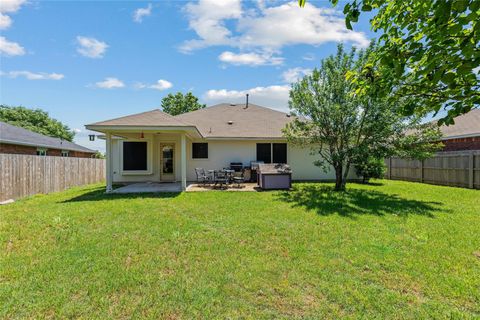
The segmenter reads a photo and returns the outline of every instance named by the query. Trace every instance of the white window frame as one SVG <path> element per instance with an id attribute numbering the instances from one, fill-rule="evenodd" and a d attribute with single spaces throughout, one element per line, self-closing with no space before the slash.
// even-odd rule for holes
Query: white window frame
<path id="1" fill-rule="evenodd" d="M 37 150 L 36 151 L 38 156 L 47 156 L 47 150 L 49 149 L 45 148 L 37 148 Z"/>
<path id="2" fill-rule="evenodd" d="M 61 150 L 61 157 L 69 157 L 69 152 L 71 151 L 67 150 Z"/>
<path id="3" fill-rule="evenodd" d="M 153 157 L 153 144 L 151 139 L 129 139 L 125 140 L 121 140 L 119 145 L 120 153 L 120 171 L 121 175 L 151 175 L 153 171 L 152 169 Z M 147 170 L 124 170 L 123 161 L 123 143 L 126 142 L 146 142 L 147 144 Z"/>

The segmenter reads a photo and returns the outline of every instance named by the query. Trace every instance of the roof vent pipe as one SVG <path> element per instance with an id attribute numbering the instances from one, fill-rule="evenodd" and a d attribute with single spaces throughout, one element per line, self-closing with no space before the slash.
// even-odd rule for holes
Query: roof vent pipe
<path id="1" fill-rule="evenodd" d="M 249 95 L 247 92 L 246 97 L 246 102 L 245 109 L 248 108 L 249 104 Z"/>

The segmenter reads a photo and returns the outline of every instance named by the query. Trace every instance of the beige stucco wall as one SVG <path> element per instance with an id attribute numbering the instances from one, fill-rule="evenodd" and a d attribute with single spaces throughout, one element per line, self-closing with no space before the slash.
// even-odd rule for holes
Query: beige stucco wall
<path id="1" fill-rule="evenodd" d="M 129 141 L 146 141 L 149 145 L 147 153 L 148 160 L 147 163 L 148 168 L 147 173 L 126 174 L 122 174 L 121 165 L 121 144 L 123 140 L 112 140 L 113 166 L 113 182 L 127 182 L 150 181 L 156 182 L 160 181 L 160 143 L 173 143 L 175 147 L 174 156 L 174 162 L 175 178 L 178 182 L 181 178 L 180 165 L 180 136 L 177 134 L 153 134 L 145 133 L 143 139 L 139 139 L 139 134 L 133 134 L 129 137 Z"/>
<path id="2" fill-rule="evenodd" d="M 232 162 L 241 162 L 245 165 L 249 165 L 251 161 L 256 160 L 256 143 L 269 143 L 282 142 L 277 140 L 232 140 L 228 141 L 222 140 L 195 140 L 195 142 L 208 142 L 209 154 L 209 159 L 192 159 L 191 153 L 192 149 L 192 140 L 187 139 L 187 181 L 194 181 L 196 178 L 194 168 L 199 167 L 206 169 L 221 169 L 228 166 Z M 177 134 L 145 134 L 143 140 L 147 141 L 150 145 L 148 150 L 149 154 L 148 167 L 149 172 L 140 174 L 122 174 L 121 167 L 121 140 L 114 140 L 112 143 L 113 157 L 113 182 L 119 182 L 154 181 L 160 181 L 160 144 L 164 142 L 170 142 L 175 145 L 174 158 L 174 163 L 175 177 L 176 181 L 180 181 L 181 177 L 180 166 L 180 136 Z M 317 156 L 311 155 L 308 149 L 301 148 L 294 146 L 288 145 L 287 150 L 287 161 L 292 169 L 292 178 L 295 180 L 331 180 L 335 178 L 333 169 L 326 173 L 320 168 L 313 164 Z M 130 136 L 134 140 L 139 140 L 139 134 Z"/>

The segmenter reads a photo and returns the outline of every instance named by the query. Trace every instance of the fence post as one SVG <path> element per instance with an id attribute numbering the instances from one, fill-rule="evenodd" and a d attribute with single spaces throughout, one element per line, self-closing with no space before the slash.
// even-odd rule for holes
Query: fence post
<path id="1" fill-rule="evenodd" d="M 473 150 L 469 155 L 469 188 L 473 189 L 474 187 L 474 155 Z"/>
<path id="2" fill-rule="evenodd" d="M 389 166 L 388 164 L 389 169 L 389 173 L 388 177 L 391 181 L 392 177 L 392 157 L 389 157 Z"/>
<path id="3" fill-rule="evenodd" d="M 422 158 L 421 163 L 421 169 L 420 167 L 421 171 L 421 181 L 423 184 L 424 180 L 424 161 Z"/>

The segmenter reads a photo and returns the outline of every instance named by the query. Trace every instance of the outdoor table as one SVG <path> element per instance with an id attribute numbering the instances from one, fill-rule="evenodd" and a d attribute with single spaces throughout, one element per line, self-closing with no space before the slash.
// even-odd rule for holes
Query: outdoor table
<path id="1" fill-rule="evenodd" d="M 233 173 L 234 175 L 235 170 L 227 169 L 218 170 L 214 170 L 210 169 L 211 170 L 207 170 L 210 175 L 211 173 L 213 180 L 214 181 L 215 181 L 215 177 L 218 172 L 225 172 L 228 177 L 228 184 L 232 183 L 233 177 Z"/>

